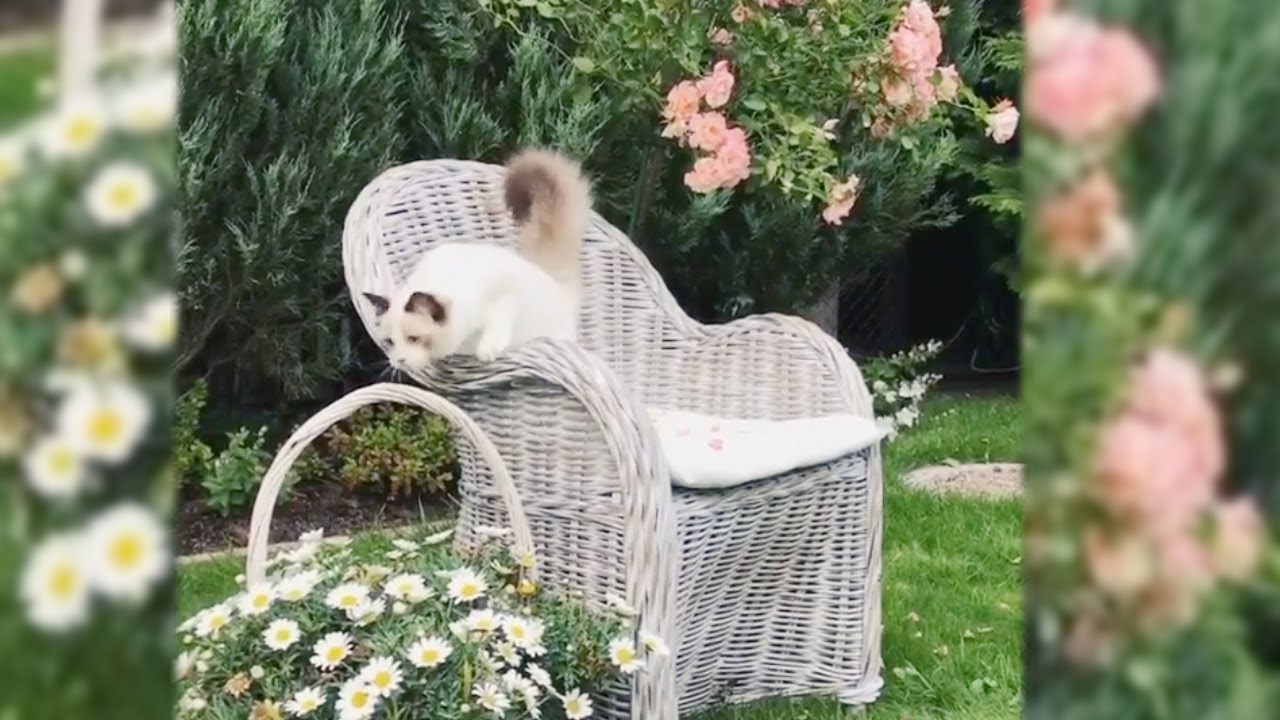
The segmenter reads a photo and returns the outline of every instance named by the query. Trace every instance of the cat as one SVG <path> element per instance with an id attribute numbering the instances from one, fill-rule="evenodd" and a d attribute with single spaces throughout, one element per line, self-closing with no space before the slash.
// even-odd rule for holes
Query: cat
<path id="1" fill-rule="evenodd" d="M 540 337 L 575 340 L 580 290 L 579 253 L 592 205 L 591 188 L 578 163 L 564 155 L 546 150 L 526 149 L 507 161 L 503 190 L 504 201 L 519 230 L 515 249 L 462 242 L 437 245 L 422 255 L 404 281 L 389 297 L 370 292 L 362 293 L 376 313 L 378 339 L 394 368 L 407 371 L 422 370 L 432 362 L 457 353 L 472 355 L 488 363 L 513 346 Z"/>

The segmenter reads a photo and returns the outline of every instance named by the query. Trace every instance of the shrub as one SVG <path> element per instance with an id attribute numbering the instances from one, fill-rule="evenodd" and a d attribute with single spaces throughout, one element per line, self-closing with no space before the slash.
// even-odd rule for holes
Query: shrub
<path id="1" fill-rule="evenodd" d="M 580 607 L 536 586 L 527 575 L 532 555 L 513 563 L 494 543 L 477 557 L 461 557 L 439 544 L 447 534 L 395 542 L 395 549 L 378 558 L 355 558 L 347 548 L 322 547 L 316 537 L 273 560 L 280 571 L 265 585 L 252 587 L 192 617 L 180 626 L 186 648 L 177 661 L 180 681 L 179 717 L 258 718 L 307 714 L 312 702 L 320 717 L 367 717 L 342 709 L 355 705 L 379 706 L 379 717 L 450 719 L 515 714 L 555 718 L 590 716 L 590 694 L 644 659 L 648 642 L 660 653 L 666 646 L 618 618 L 591 616 Z"/>
<path id="2" fill-rule="evenodd" d="M 448 423 L 441 418 L 408 408 L 377 407 L 362 409 L 329 430 L 310 447 L 296 467 L 298 479 L 337 479 L 349 489 L 383 494 L 392 499 L 414 493 L 441 494 L 449 490 L 454 480 L 456 461 Z"/>
<path id="3" fill-rule="evenodd" d="M 201 483 L 206 492 L 206 502 L 224 516 L 235 510 L 249 505 L 273 455 L 264 448 L 266 428 L 261 428 L 254 434 L 245 427 L 227 435 L 228 446 L 207 464 L 207 471 Z"/>
<path id="4" fill-rule="evenodd" d="M 177 478 L 180 483 L 205 476 L 213 460 L 213 453 L 210 447 L 200 439 L 199 435 L 201 415 L 206 404 L 208 394 L 207 385 L 202 379 L 192 384 L 178 399 L 175 405 L 175 417 L 173 429 L 173 459 Z"/>
<path id="5" fill-rule="evenodd" d="M 941 379 L 940 375 L 923 372 L 924 365 L 938 356 L 943 348 L 942 342 L 931 341 L 891 355 L 874 358 L 864 363 L 861 368 L 864 379 L 872 393 L 874 410 L 879 424 L 888 429 L 890 440 L 903 428 L 909 428 L 915 425 L 920 415 L 920 405 L 928 391 Z"/>

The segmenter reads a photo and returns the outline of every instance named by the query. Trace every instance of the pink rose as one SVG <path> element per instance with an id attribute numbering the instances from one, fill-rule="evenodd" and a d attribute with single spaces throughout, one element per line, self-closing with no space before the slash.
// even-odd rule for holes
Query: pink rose
<path id="1" fill-rule="evenodd" d="M 998 144 L 1003 144 L 1012 138 L 1016 131 L 1019 119 L 1019 110 L 1013 106 L 1012 101 L 1006 99 L 999 102 L 985 118 L 986 128 L 985 134 L 993 139 Z"/>
<path id="2" fill-rule="evenodd" d="M 858 197 L 860 185 L 860 178 L 852 174 L 845 182 L 836 184 L 829 192 L 827 200 L 827 206 L 822 213 L 823 221 L 833 225 L 840 224 L 850 213 Z"/>
<path id="3" fill-rule="evenodd" d="M 730 99 L 735 83 L 735 79 L 727 61 L 721 61 L 716 63 L 711 74 L 699 80 L 697 84 L 700 92 L 710 108 L 719 108 L 724 106 Z"/>
<path id="4" fill-rule="evenodd" d="M 891 32 L 889 37 L 891 62 L 901 75 L 909 77 L 932 71 L 936 66 L 937 53 L 933 53 L 930 41 L 924 36 L 906 27 L 900 27 Z"/>
<path id="5" fill-rule="evenodd" d="M 955 100 L 958 94 L 961 83 L 959 73 L 954 65 L 948 65 L 939 69 L 939 79 L 937 87 L 937 94 L 940 100 L 944 102 L 951 102 Z"/>
<path id="6" fill-rule="evenodd" d="M 1133 412 L 1152 421 L 1166 424 L 1179 430 L 1183 435 L 1191 473 L 1205 482 L 1213 490 L 1225 469 L 1226 453 L 1221 418 L 1208 386 L 1208 381 L 1198 363 L 1187 355 L 1168 348 L 1157 348 L 1149 353 L 1143 362 L 1132 371 L 1130 378 L 1129 405 Z"/>
<path id="7" fill-rule="evenodd" d="M 719 112 L 698 113 L 689 121 L 688 128 L 689 147 L 710 152 L 714 152 L 724 143 L 728 129 L 724 116 Z"/>
<path id="8" fill-rule="evenodd" d="M 732 32 L 725 28 L 712 28 L 709 34 L 709 39 L 712 44 L 721 47 L 726 47 L 732 44 L 733 40 L 733 36 Z"/>
<path id="9" fill-rule="evenodd" d="M 912 98 L 912 93 L 911 86 L 905 81 L 895 78 L 885 78 L 881 83 L 881 88 L 885 98 L 885 102 L 890 106 L 899 107 L 904 106 L 911 102 Z"/>
<path id="10" fill-rule="evenodd" d="M 891 136 L 893 130 L 893 126 L 888 118 L 884 116 L 879 116 L 875 118 L 870 127 L 870 132 L 872 136 L 878 139 L 885 139 Z"/>
<path id="11" fill-rule="evenodd" d="M 685 80 L 672 87 L 668 93 L 666 106 L 663 111 L 663 116 L 669 124 L 683 126 L 698 112 L 700 103 L 702 99 L 702 93 L 698 85 L 692 81 Z"/>
<path id="12" fill-rule="evenodd" d="M 928 2 L 924 0 L 914 0 L 903 10 L 903 22 L 908 28 L 923 34 L 939 30 L 934 13 Z"/>
<path id="13" fill-rule="evenodd" d="M 1031 62 L 1027 70 L 1025 84 L 1025 106 L 1034 119 L 1051 131 L 1071 141 L 1084 141 L 1116 130 L 1136 120 L 1159 97 L 1160 81 L 1156 64 L 1145 46 L 1126 29 L 1107 28 L 1073 34 L 1061 33 L 1041 39 L 1040 57 Z"/>
<path id="14" fill-rule="evenodd" d="M 747 180 L 750 176 L 751 154 L 745 131 L 741 128 L 735 127 L 726 131 L 724 141 L 716 154 L 717 170 L 723 187 L 731 187 L 743 181 Z"/>
<path id="15" fill-rule="evenodd" d="M 732 19 L 739 24 L 747 22 L 754 17 L 755 13 L 750 7 L 744 4 L 739 4 L 732 9 L 730 14 Z"/>
<path id="16" fill-rule="evenodd" d="M 1214 568 L 1212 558 L 1209 551 L 1189 529 L 1185 531 L 1171 533 L 1158 539 L 1157 553 L 1162 577 L 1184 588 L 1187 593 L 1197 594 L 1207 589 L 1212 585 L 1214 577 Z"/>
<path id="17" fill-rule="evenodd" d="M 1084 540 L 1084 553 L 1087 567 L 1093 582 L 1100 590 L 1114 597 L 1125 598 L 1133 595 L 1142 589 L 1153 577 L 1154 567 L 1149 549 L 1139 538 L 1131 536 L 1110 538 L 1097 528 L 1088 528 Z"/>
<path id="18" fill-rule="evenodd" d="M 696 161 L 692 169 L 685 174 L 684 179 L 685 184 L 694 192 L 703 194 L 711 192 L 720 186 L 720 180 L 718 176 L 720 169 L 714 157 L 703 157 Z"/>
<path id="19" fill-rule="evenodd" d="M 938 88 L 931 82 L 927 76 L 923 76 L 917 78 L 912 85 L 914 95 L 919 105 L 923 108 L 925 116 L 937 104 L 938 96 Z"/>
<path id="20" fill-rule="evenodd" d="M 1146 532 L 1155 536 L 1183 530 L 1197 521 L 1213 498 L 1213 484 L 1197 473 L 1185 437 L 1174 429 L 1126 415 L 1107 422 L 1101 430 L 1097 448 L 1097 469 L 1100 499 L 1115 514 L 1136 523 Z"/>
<path id="21" fill-rule="evenodd" d="M 1214 508 L 1214 533 L 1212 545 L 1213 562 L 1219 574 L 1226 579 L 1237 582 L 1247 579 L 1254 573 L 1261 559 L 1264 540 L 1264 524 L 1261 514 L 1252 500 L 1245 496 L 1221 502 Z"/>

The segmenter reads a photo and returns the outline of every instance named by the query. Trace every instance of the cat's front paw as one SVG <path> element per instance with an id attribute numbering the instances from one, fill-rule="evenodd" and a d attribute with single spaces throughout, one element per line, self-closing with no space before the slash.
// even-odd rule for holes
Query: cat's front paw
<path id="1" fill-rule="evenodd" d="M 505 350 L 505 344 L 487 339 L 483 339 L 477 344 L 475 356 L 483 362 L 490 362 L 498 358 Z"/>

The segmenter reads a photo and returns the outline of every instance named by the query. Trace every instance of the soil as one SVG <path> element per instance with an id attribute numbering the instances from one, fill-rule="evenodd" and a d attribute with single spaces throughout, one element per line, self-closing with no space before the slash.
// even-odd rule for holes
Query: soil
<path id="1" fill-rule="evenodd" d="M 296 540 L 303 532 L 323 527 L 327 536 L 341 535 L 373 526 L 403 524 L 438 514 L 450 501 L 439 497 L 410 496 L 388 501 L 387 497 L 353 493 L 337 482 L 312 482 L 294 488 L 277 503 L 271 523 L 272 542 Z M 247 544 L 253 503 L 224 517 L 204 502 L 199 488 L 190 488 L 181 495 L 175 519 L 179 556 L 243 547 Z"/>
<path id="2" fill-rule="evenodd" d="M 996 498 L 1016 497 L 1022 495 L 1023 475 L 1023 465 L 1019 463 L 979 463 L 975 464 L 948 464 L 919 468 L 904 475 L 904 481 L 908 486 L 940 493 L 951 493 L 974 496 Z"/>

